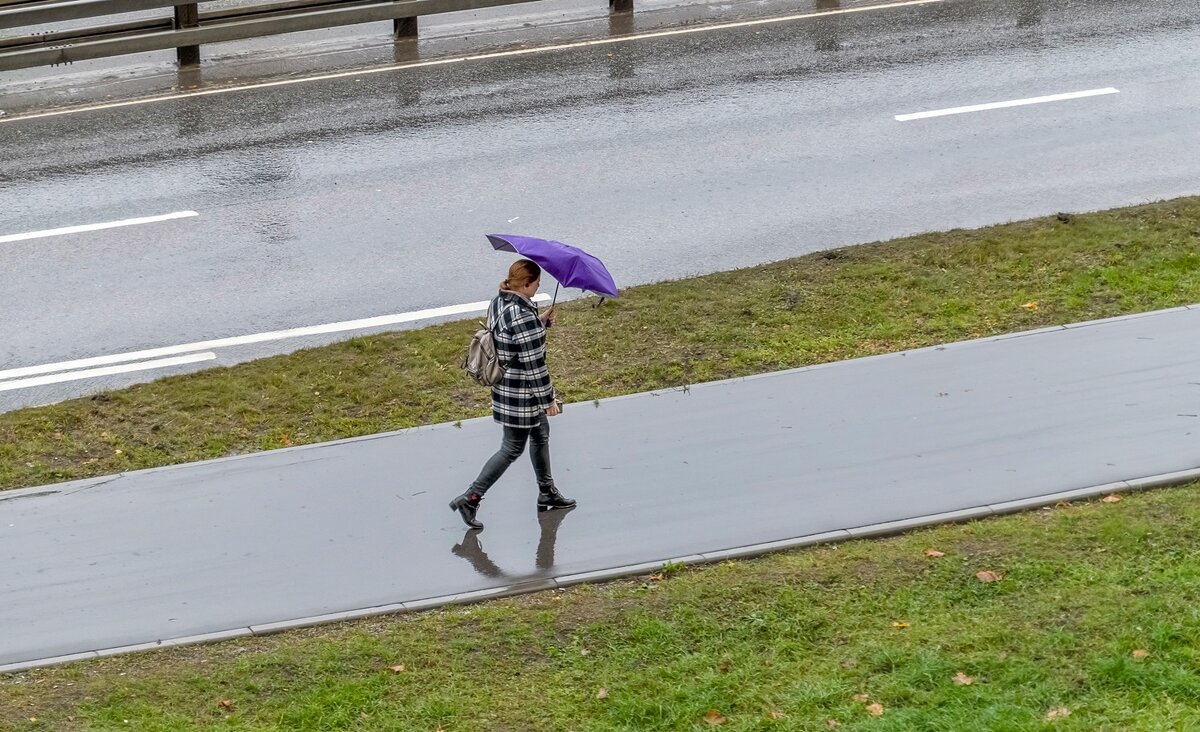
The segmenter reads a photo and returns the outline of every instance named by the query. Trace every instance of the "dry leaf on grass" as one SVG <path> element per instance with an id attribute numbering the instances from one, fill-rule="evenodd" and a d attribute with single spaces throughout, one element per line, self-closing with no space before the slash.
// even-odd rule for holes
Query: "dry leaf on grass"
<path id="1" fill-rule="evenodd" d="M 893 628 L 900 629 L 905 629 L 910 627 L 910 623 L 898 621 L 895 621 L 891 624 Z"/>
<path id="2" fill-rule="evenodd" d="M 586 648 L 582 648 L 580 652 L 581 656 L 586 656 L 590 655 L 591 651 L 590 650 Z"/>
<path id="3" fill-rule="evenodd" d="M 945 553 L 931 548 L 927 548 L 924 553 L 927 557 L 936 558 L 945 556 Z"/>
<path id="4" fill-rule="evenodd" d="M 772 709 L 769 713 L 769 717 L 774 720 L 778 720 L 784 718 L 785 715 L 780 711 L 776 709 Z"/>
<path id="5" fill-rule="evenodd" d="M 1045 716 L 1045 720 L 1052 721 L 1069 716 L 1072 712 L 1067 708 L 1065 706 L 1049 710 Z"/>
<path id="6" fill-rule="evenodd" d="M 724 724 L 726 720 L 724 716 L 720 712 L 715 709 L 710 709 L 704 718 L 704 721 L 711 725 L 715 726 Z"/>
<path id="7" fill-rule="evenodd" d="M 954 682 L 958 685 L 970 685 L 973 683 L 974 679 L 962 672 L 958 672 L 954 678 Z"/>
<path id="8" fill-rule="evenodd" d="M 402 664 L 398 665 L 390 666 L 390 670 L 396 673 L 402 673 L 406 671 L 405 665 Z"/>
<path id="9" fill-rule="evenodd" d="M 987 583 L 999 581 L 1003 579 L 1003 575 L 999 573 L 988 570 L 978 572 L 975 576 L 979 581 Z"/>
<path id="10" fill-rule="evenodd" d="M 1031 301 L 1026 303 L 1020 306 L 1028 310 L 1037 310 L 1039 306 L 1039 301 Z"/>
<path id="11" fill-rule="evenodd" d="M 608 691 L 606 688 L 602 688 L 597 691 L 596 698 L 602 700 L 608 698 Z"/>
<path id="12" fill-rule="evenodd" d="M 877 703 L 872 704 L 868 705 L 867 710 L 870 715 L 875 716 L 880 716 L 884 714 L 884 708 L 881 704 Z"/>
<path id="13" fill-rule="evenodd" d="M 831 729 L 835 729 L 841 726 L 840 722 L 836 720 L 832 719 L 827 719 L 826 724 L 827 728 Z"/>
<path id="14" fill-rule="evenodd" d="M 1114 503 L 1119 502 L 1123 499 L 1119 495 L 1111 494 L 1100 500 L 1105 503 Z"/>
<path id="15" fill-rule="evenodd" d="M 1144 649 L 1137 649 L 1132 651 L 1131 655 L 1135 659 L 1141 660 L 1146 658 L 1150 655 L 1148 650 Z"/>
<path id="16" fill-rule="evenodd" d="M 853 700 L 865 703 L 871 699 L 867 693 L 861 693 L 853 696 Z"/>
<path id="17" fill-rule="evenodd" d="M 232 700 L 223 698 L 218 701 L 218 707 L 224 710 L 232 710 L 234 705 Z"/>

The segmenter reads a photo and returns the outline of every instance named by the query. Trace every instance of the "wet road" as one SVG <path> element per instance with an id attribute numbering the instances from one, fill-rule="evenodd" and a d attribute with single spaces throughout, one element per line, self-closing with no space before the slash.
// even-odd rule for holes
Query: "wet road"
<path id="1" fill-rule="evenodd" d="M 760 263 L 826 248 L 957 226 L 975 226 L 1064 210 L 1095 209 L 1197 192 L 1200 187 L 1200 6 L 1190 0 L 1096 0 L 1068 3 L 1034 0 L 949 0 L 926 4 L 357 76 L 27 121 L 0 121 L 0 242 L 5 235 L 184 211 L 199 215 L 159 223 L 0 243 L 0 410 L 44 402 L 179 371 L 232 362 L 344 337 L 346 333 L 214 349 L 212 361 L 41 387 L 3 388 L 15 368 L 485 300 L 508 260 L 489 251 L 481 233 L 500 231 L 551 236 L 588 248 L 606 260 L 623 286 Z M 895 115 L 1109 87 L 1119 94 L 902 122 Z"/>
<path id="2" fill-rule="evenodd" d="M 1198 468 L 1200 309 L 1179 310 L 846 362 L 741 380 L 573 405 L 552 422 L 554 471 L 560 489 L 580 502 L 572 512 L 536 515 L 533 472 L 524 458 L 491 490 L 479 515 L 487 528 L 472 537 L 446 505 L 495 448 L 500 429 L 486 419 L 398 433 L 0 494 L 0 665 L 206 634 L 265 632 L 275 624 L 371 608 L 412 609 L 445 602 L 448 594 L 556 587 L 611 568 L 647 563 L 646 572 L 674 558 L 715 559 L 736 555 L 736 547 L 824 535 L 831 541 L 878 532 L 882 523 L 954 512 L 975 516 L 1015 509 L 1012 503 L 1080 489 L 1121 490 L 1132 480 Z"/>

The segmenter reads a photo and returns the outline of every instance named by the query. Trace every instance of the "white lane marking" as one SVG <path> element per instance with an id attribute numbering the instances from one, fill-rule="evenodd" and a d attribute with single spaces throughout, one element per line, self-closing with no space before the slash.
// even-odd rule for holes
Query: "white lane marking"
<path id="1" fill-rule="evenodd" d="M 196 211 L 179 211 L 173 213 L 101 223 L 72 226 L 18 234 L 0 235 L 0 243 L 20 241 L 69 234 L 79 233 L 121 227 L 146 224 L 176 219 L 200 216 Z"/>
<path id="2" fill-rule="evenodd" d="M 1110 87 L 1106 88 L 1043 96 L 1007 101 L 981 104 L 915 113 L 895 115 L 895 120 L 900 122 L 981 111 L 1084 98 L 1119 93 L 1118 89 Z"/>
<path id="3" fill-rule="evenodd" d="M 206 352 L 171 358 L 132 363 L 93 369 L 8 381 L 0 381 L 0 392 L 33 387 L 69 381 L 87 379 L 137 371 L 163 368 L 217 359 L 213 352 Z"/>
<path id="4" fill-rule="evenodd" d="M 148 104 L 165 101 L 251 90 L 428 67 L 520 56 L 580 48 L 631 42 L 642 40 L 780 23 L 816 17 L 849 14 L 938 3 L 944 0 L 907 0 L 895 2 L 841 9 L 802 13 L 762 19 L 698 26 L 545 46 L 397 64 L 381 67 L 287 79 L 275 81 L 203 90 L 37 113 L 14 116 L 0 119 L 0 124 L 93 111 Z"/>
<path id="5" fill-rule="evenodd" d="M 6 370 L 0 372 L 0 380 L 11 379 L 139 360 L 157 358 L 185 353 L 331 333 L 365 329 L 439 317 L 484 312 L 491 301 L 478 302 L 390 315 L 268 332 L 144 350 Z M 538 294 L 532 300 L 542 303 L 552 300 L 548 294 Z"/>

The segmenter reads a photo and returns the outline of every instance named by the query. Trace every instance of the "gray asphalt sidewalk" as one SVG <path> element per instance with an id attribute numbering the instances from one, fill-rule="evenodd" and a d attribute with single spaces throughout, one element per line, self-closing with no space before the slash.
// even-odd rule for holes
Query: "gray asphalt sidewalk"
<path id="1" fill-rule="evenodd" d="M 491 491 L 479 515 L 488 528 L 471 538 L 446 502 L 463 489 L 499 441 L 499 427 L 483 419 L 0 494 L 0 671 L 181 642 L 276 631 L 282 628 L 374 613 L 416 609 L 651 570 L 669 559 L 695 563 L 1032 507 L 1071 497 L 1185 480 L 1200 473 L 1200 306 L 1176 309 L 569 406 L 553 423 L 553 458 L 560 489 L 580 502 L 574 511 L 537 515 L 531 468 L 524 458 Z"/>

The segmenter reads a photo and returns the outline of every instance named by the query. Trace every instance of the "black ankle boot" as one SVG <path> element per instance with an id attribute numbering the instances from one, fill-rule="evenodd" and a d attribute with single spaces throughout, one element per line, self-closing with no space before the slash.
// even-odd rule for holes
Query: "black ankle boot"
<path id="1" fill-rule="evenodd" d="M 466 525 L 472 529 L 483 529 L 483 524 L 475 519 L 476 515 L 482 495 L 470 489 L 451 501 L 449 505 L 450 509 L 458 512 Z"/>
<path id="2" fill-rule="evenodd" d="M 540 490 L 537 502 L 537 510 L 540 512 L 556 509 L 569 508 L 576 506 L 576 501 L 565 497 L 554 487 Z"/>

